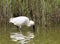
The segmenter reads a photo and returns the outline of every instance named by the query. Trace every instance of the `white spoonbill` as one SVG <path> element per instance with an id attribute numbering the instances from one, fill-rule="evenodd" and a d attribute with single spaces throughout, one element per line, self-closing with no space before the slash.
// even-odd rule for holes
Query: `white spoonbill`
<path id="1" fill-rule="evenodd" d="M 28 17 L 24 16 L 18 16 L 20 17 L 11 18 L 9 19 L 9 23 L 12 23 L 20 28 L 24 25 L 29 26 L 27 27 L 34 26 L 35 22 L 34 24 L 34 21 L 30 20 Z"/>

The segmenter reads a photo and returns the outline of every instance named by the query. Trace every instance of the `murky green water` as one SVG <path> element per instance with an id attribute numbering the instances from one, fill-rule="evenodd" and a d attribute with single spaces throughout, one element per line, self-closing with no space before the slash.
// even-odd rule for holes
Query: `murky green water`
<path id="1" fill-rule="evenodd" d="M 12 39 L 14 38 L 11 38 L 12 34 L 15 34 L 14 36 L 16 37 L 17 34 L 19 35 L 19 32 L 17 31 L 15 26 L 8 25 L 8 26 L 0 26 L 0 44 L 60 44 L 60 27 L 59 26 L 55 26 L 55 27 L 50 27 L 46 29 L 42 29 L 40 26 L 37 26 L 37 28 L 36 28 L 36 32 L 34 33 L 31 32 L 30 30 L 32 28 L 24 27 L 22 28 L 22 34 L 23 36 L 20 35 L 20 36 L 18 36 L 17 38 L 21 38 L 22 37 L 22 41 L 21 40 L 18 40 L 18 41 L 13 41 Z M 23 43 L 23 42 L 26 42 L 26 43 Z M 24 37 L 26 38 L 24 39 Z M 23 40 L 26 40 L 26 41 Z M 16 33 L 18 33 L 16 34 Z M 32 35 L 33 34 L 33 36 Z M 20 37 L 20 36 L 22 36 Z M 31 33 L 32 33 L 32 34 Z M 31 36 L 30 35 L 31 35 Z M 32 36 L 32 37 L 31 36 Z M 30 38 L 29 38 L 30 37 Z M 23 42 L 22 42 L 23 41 Z"/>

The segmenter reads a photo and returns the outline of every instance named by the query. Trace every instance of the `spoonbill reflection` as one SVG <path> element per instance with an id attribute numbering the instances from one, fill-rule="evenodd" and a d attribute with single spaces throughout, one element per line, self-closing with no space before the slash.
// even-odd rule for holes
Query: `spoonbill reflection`
<path id="1" fill-rule="evenodd" d="M 21 33 L 11 33 L 10 38 L 13 40 L 11 41 L 15 41 L 15 42 L 23 44 L 31 42 L 29 41 L 34 38 L 34 34 L 30 32 L 27 32 L 27 35 L 25 35 Z"/>

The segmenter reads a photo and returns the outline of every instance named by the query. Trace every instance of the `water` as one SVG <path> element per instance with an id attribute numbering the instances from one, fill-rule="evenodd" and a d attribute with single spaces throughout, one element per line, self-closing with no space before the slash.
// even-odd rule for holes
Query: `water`
<path id="1" fill-rule="evenodd" d="M 16 42 L 19 43 L 23 44 L 27 43 L 27 44 L 31 41 L 30 40 L 34 38 L 34 34 L 30 32 L 28 32 L 27 35 L 23 35 L 22 33 L 11 33 L 10 38 L 13 39 L 11 40 Z"/>
<path id="2" fill-rule="evenodd" d="M 30 29 L 32 28 L 24 27 L 23 27 L 21 32 L 23 33 L 18 32 L 15 26 L 11 26 L 7 25 L 9 26 L 0 26 L 0 44 L 60 44 L 60 26 L 51 27 L 44 29 L 39 26 L 37 26 L 36 31 L 35 33 L 31 32 Z"/>

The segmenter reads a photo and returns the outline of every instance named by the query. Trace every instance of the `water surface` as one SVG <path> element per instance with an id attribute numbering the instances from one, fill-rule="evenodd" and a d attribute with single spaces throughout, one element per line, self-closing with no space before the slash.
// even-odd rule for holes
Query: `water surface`
<path id="1" fill-rule="evenodd" d="M 18 32 L 15 26 L 0 26 L 0 44 L 60 44 L 60 26 L 51 27 L 44 29 L 43 29 L 39 26 L 37 26 L 36 31 L 35 33 L 31 32 L 30 29 L 32 28 L 24 27 L 22 29 L 22 33 Z"/>

